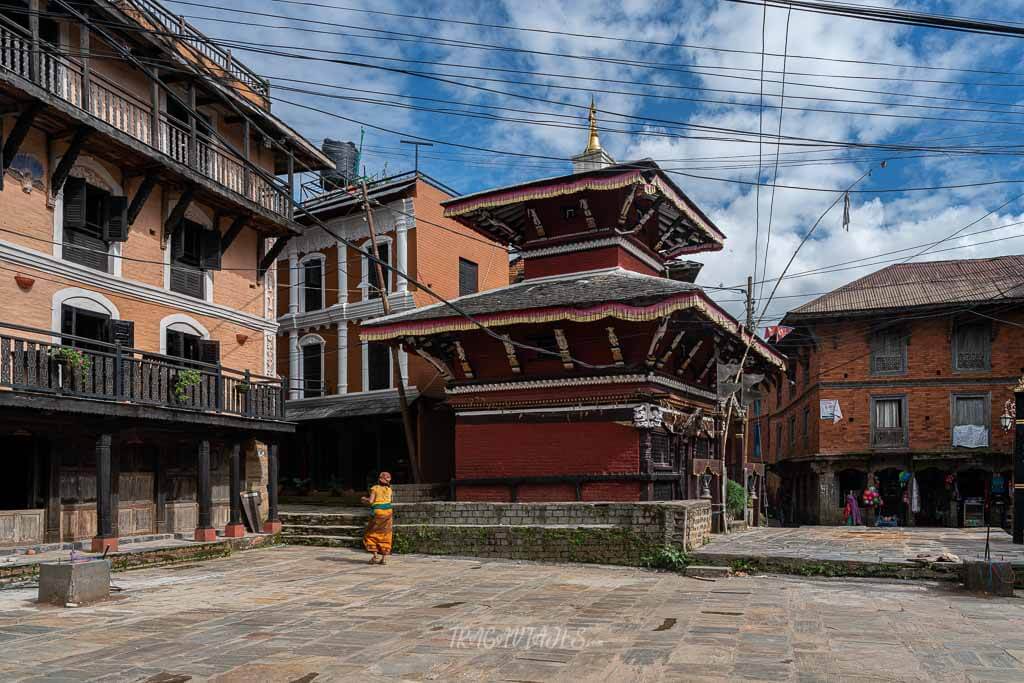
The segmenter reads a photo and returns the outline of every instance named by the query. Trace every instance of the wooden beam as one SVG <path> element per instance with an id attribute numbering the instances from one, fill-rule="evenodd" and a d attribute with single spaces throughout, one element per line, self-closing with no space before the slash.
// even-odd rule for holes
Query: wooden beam
<path id="1" fill-rule="evenodd" d="M 611 326 L 606 328 L 612 356 L 614 364 L 618 367 L 624 366 L 624 361 L 618 338 L 613 327 Z"/>
<path id="2" fill-rule="evenodd" d="M 678 227 L 684 220 L 684 215 L 680 214 L 662 234 L 657 243 L 655 244 L 654 251 L 658 251 L 669 237 Z"/>
<path id="3" fill-rule="evenodd" d="M 543 238 L 546 234 L 542 223 L 535 209 L 528 207 L 527 212 L 533 224 L 537 236 Z"/>
<path id="4" fill-rule="evenodd" d="M 127 213 L 128 226 L 132 226 L 156 185 L 158 181 L 158 176 L 154 173 L 149 173 L 144 177 L 142 182 L 136 191 L 130 203 Z"/>
<path id="5" fill-rule="evenodd" d="M 85 126 L 81 126 L 76 130 L 68 147 L 62 156 L 60 161 L 51 178 L 51 194 L 55 197 L 59 194 L 70 172 L 77 160 L 85 143 L 93 131 Z"/>
<path id="6" fill-rule="evenodd" d="M 703 344 L 705 340 L 699 340 L 691 349 L 687 357 L 677 371 L 677 375 L 682 376 Z"/>
<path id="7" fill-rule="evenodd" d="M 224 254 L 244 228 L 249 218 L 247 215 L 238 215 L 233 221 L 226 233 L 222 236 L 221 243 L 221 252 Z"/>
<path id="8" fill-rule="evenodd" d="M 634 185 L 628 194 L 621 208 L 618 223 L 620 227 L 625 225 L 628 215 L 629 210 L 634 202 L 638 186 Z"/>
<path id="9" fill-rule="evenodd" d="M 454 377 L 449 367 L 440 359 L 436 357 L 418 345 L 414 345 L 414 349 L 417 354 L 433 366 L 445 381 L 451 381 Z"/>
<path id="10" fill-rule="evenodd" d="M 5 172 L 10 166 L 26 137 L 37 115 L 42 111 L 44 104 L 40 101 L 33 101 L 19 116 L 11 132 L 4 145 L 2 155 L 2 167 L 0 173 Z"/>
<path id="11" fill-rule="evenodd" d="M 192 200 L 194 193 L 194 188 L 188 186 L 182 193 L 164 224 L 164 233 L 165 237 L 169 237 L 172 232 L 183 218 Z"/>
<path id="12" fill-rule="evenodd" d="M 460 342 L 455 340 L 453 344 L 463 372 L 464 377 L 467 379 L 474 379 L 475 376 L 469 363 L 465 352 Z"/>
<path id="13" fill-rule="evenodd" d="M 581 208 L 584 214 L 586 224 L 589 230 L 593 230 L 597 228 L 596 222 L 589 207 L 588 199 L 582 197 L 579 202 Z"/>
<path id="14" fill-rule="evenodd" d="M 664 368 L 681 341 L 685 334 L 685 330 L 678 333 L 674 338 L 667 349 L 663 354 L 656 364 L 656 368 L 660 370 Z"/>
<path id="15" fill-rule="evenodd" d="M 511 371 L 515 374 L 521 374 L 521 367 L 517 357 L 515 347 L 511 342 L 507 336 L 502 340 Z"/>
<path id="16" fill-rule="evenodd" d="M 570 370 L 574 367 L 566 337 L 564 330 L 555 328 L 554 333 L 561 360 L 564 368 Z"/>
<path id="17" fill-rule="evenodd" d="M 646 363 L 648 367 L 654 367 L 656 360 L 656 353 L 658 345 L 665 334 L 669 323 L 669 316 L 664 316 L 662 320 L 655 332 L 650 344 L 646 359 Z"/>
<path id="18" fill-rule="evenodd" d="M 277 239 L 273 246 L 260 260 L 258 266 L 258 279 L 262 279 L 268 269 L 272 265 L 283 250 L 291 238 L 291 235 Z"/>

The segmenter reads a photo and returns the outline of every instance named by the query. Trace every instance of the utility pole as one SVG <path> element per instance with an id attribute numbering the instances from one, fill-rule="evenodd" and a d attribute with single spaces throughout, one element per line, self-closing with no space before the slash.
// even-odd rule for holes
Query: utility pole
<path id="1" fill-rule="evenodd" d="M 1013 424 L 1015 430 L 1014 451 L 1013 508 L 1013 544 L 1024 544 L 1024 375 L 1014 390 L 1015 412 Z"/>
<path id="2" fill-rule="evenodd" d="M 433 143 L 427 143 L 418 141 L 406 140 L 400 140 L 400 144 L 407 144 L 415 146 L 415 166 L 414 164 L 415 171 L 418 175 L 418 167 L 419 149 L 422 145 L 422 147 L 430 147 L 434 146 Z"/>
<path id="3" fill-rule="evenodd" d="M 405 380 L 402 374 L 398 355 L 399 351 L 397 344 L 389 346 L 392 365 L 392 375 L 397 378 L 397 389 L 410 462 L 414 483 L 421 483 L 421 476 L 414 431 L 405 390 Z M 388 287 L 378 250 L 372 212 L 368 197 L 367 187 L 365 179 L 362 183 L 363 200 L 370 239 L 370 247 L 374 261 L 378 283 L 381 287 L 381 298 L 384 316 L 391 313 L 391 307 L 388 298 Z"/>
<path id="4" fill-rule="evenodd" d="M 749 275 L 747 279 L 746 298 L 746 327 L 748 332 L 752 334 L 754 331 L 754 312 L 753 289 L 753 277 Z"/>

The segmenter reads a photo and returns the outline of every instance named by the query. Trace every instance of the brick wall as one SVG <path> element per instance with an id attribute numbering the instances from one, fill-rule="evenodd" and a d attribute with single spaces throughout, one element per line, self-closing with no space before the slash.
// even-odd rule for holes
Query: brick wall
<path id="1" fill-rule="evenodd" d="M 418 278 L 443 297 L 454 298 L 459 295 L 458 287 L 459 257 L 464 258 L 478 264 L 479 290 L 483 291 L 509 285 L 508 256 L 505 248 L 455 221 L 444 217 L 440 202 L 452 198 L 429 184 L 420 180 L 417 184 L 414 202 L 414 212 L 416 216 L 415 240 L 410 238 L 410 253 L 415 252 L 415 271 Z M 433 304 L 438 301 L 426 292 L 412 288 L 417 306 Z"/>
<path id="2" fill-rule="evenodd" d="M 537 423 L 526 426 L 516 423 L 470 424 L 456 421 L 456 479 L 525 476 L 543 476 L 581 474 L 634 473 L 639 471 L 639 440 L 637 430 L 630 425 L 597 422 L 577 423 Z M 639 483 L 597 483 L 583 485 L 583 498 L 589 500 L 636 500 L 639 496 Z M 575 500 L 575 488 L 570 484 L 554 485 L 523 485 L 519 491 L 519 501 Z M 458 500 L 509 500 L 509 487 L 474 487 L 458 487 L 457 496 Z"/>
<path id="3" fill-rule="evenodd" d="M 769 461 L 816 454 L 834 455 L 871 452 L 871 396 L 906 396 L 910 451 L 915 452 L 948 452 L 952 449 L 951 397 L 955 394 L 990 394 L 990 452 L 1009 453 L 1012 448 L 1012 434 L 1003 431 L 998 423 L 1005 400 L 1011 397 L 1013 385 L 1024 370 L 1024 312 L 1020 309 L 999 314 L 1005 323 L 992 321 L 991 370 L 983 372 L 962 372 L 953 370 L 952 355 L 953 320 L 949 315 L 908 322 L 907 372 L 899 375 L 872 375 L 870 371 L 870 320 L 819 325 L 798 330 L 802 334 L 814 333 L 820 341 L 816 346 L 800 348 L 809 360 L 809 373 L 798 360 L 797 383 L 792 392 L 784 385 L 781 406 L 777 405 L 775 389 L 770 390 L 762 423 L 762 444 Z M 838 424 L 819 419 L 819 399 L 839 399 L 843 418 Z M 811 432 L 808 447 L 804 447 L 800 431 L 804 406 L 811 410 Z M 789 423 L 792 415 L 797 416 L 797 447 L 789 446 Z M 783 424 L 781 448 L 776 442 L 776 425 Z M 965 320 L 975 323 L 983 318 L 969 315 Z M 790 362 L 800 357 L 791 353 Z M 983 452 L 987 449 L 971 449 L 971 452 Z"/>

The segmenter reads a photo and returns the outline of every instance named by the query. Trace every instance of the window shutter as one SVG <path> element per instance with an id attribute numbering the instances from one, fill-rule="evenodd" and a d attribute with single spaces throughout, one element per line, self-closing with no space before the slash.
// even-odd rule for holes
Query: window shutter
<path id="1" fill-rule="evenodd" d="M 220 363 L 219 341 L 201 340 L 198 342 L 199 356 L 199 361 L 207 364 L 216 365 Z"/>
<path id="2" fill-rule="evenodd" d="M 111 326 L 111 342 L 118 343 L 125 347 L 134 348 L 134 322 L 129 320 L 112 320 L 110 324 Z"/>
<path id="3" fill-rule="evenodd" d="M 185 254 L 185 242 L 184 227 L 183 223 L 179 223 L 173 230 L 171 244 L 172 242 L 172 259 L 177 260 L 184 258 Z"/>
<path id="4" fill-rule="evenodd" d="M 478 264 L 460 257 L 459 262 L 459 295 L 462 296 L 478 292 Z"/>
<path id="5" fill-rule="evenodd" d="M 200 233 L 200 263 L 203 270 L 221 270 L 221 239 L 219 231 L 215 230 L 202 230 Z"/>
<path id="6" fill-rule="evenodd" d="M 86 181 L 80 178 L 68 177 L 65 183 L 63 191 L 63 224 L 65 228 L 84 228 L 86 224 Z"/>
<path id="7" fill-rule="evenodd" d="M 108 196 L 106 203 L 106 219 L 103 228 L 103 239 L 108 242 L 123 242 L 128 240 L 127 203 L 127 198 L 123 196 Z"/>
<path id="8" fill-rule="evenodd" d="M 324 392 L 321 362 L 322 348 L 319 344 L 310 344 L 302 347 L 303 379 L 304 396 L 310 398 L 322 396 Z"/>
<path id="9" fill-rule="evenodd" d="M 182 333 L 174 330 L 166 330 L 166 351 L 167 355 L 179 358 L 184 357 L 184 337 Z"/>
<path id="10" fill-rule="evenodd" d="M 75 309 L 72 307 L 62 303 L 61 320 L 61 333 L 63 334 L 74 335 L 75 327 Z"/>

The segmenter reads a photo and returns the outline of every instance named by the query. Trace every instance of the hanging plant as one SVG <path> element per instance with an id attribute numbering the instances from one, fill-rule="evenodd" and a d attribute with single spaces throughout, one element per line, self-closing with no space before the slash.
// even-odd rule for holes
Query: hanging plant
<path id="1" fill-rule="evenodd" d="M 73 370 L 87 370 L 90 366 L 90 359 L 80 351 L 71 347 L 52 347 L 49 352 L 50 358 L 58 362 L 63 363 Z"/>
<path id="2" fill-rule="evenodd" d="M 235 390 L 239 393 L 245 394 L 249 392 L 251 388 L 251 384 L 248 382 L 242 382 L 235 385 Z"/>
<path id="3" fill-rule="evenodd" d="M 188 388 L 199 385 L 201 381 L 201 375 L 198 370 L 190 369 L 178 371 L 176 382 L 173 389 L 176 397 L 181 402 L 187 401 L 189 397 Z"/>

